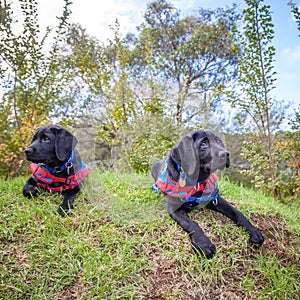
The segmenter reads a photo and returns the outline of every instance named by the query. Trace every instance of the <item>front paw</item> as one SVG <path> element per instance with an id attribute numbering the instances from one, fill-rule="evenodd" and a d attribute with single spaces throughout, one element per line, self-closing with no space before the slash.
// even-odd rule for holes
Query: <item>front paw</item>
<path id="1" fill-rule="evenodd" d="M 39 191 L 38 187 L 37 186 L 29 185 L 25 185 L 23 189 L 23 195 L 28 198 L 35 197 L 38 195 Z"/>
<path id="2" fill-rule="evenodd" d="M 66 216 L 68 213 L 70 209 L 74 209 L 73 205 L 62 205 L 58 207 L 57 211 L 61 217 L 66 217 Z"/>
<path id="3" fill-rule="evenodd" d="M 250 233 L 250 241 L 254 244 L 259 245 L 259 246 L 263 244 L 264 240 L 264 238 L 260 231 L 256 228 L 254 227 L 252 231 Z"/>
<path id="4" fill-rule="evenodd" d="M 214 255 L 216 252 L 216 248 L 206 236 L 201 234 L 201 235 L 195 234 L 197 233 L 193 233 L 189 235 L 193 246 L 194 251 L 197 253 L 203 254 L 206 258 L 211 259 Z"/>
<path id="5" fill-rule="evenodd" d="M 57 211 L 60 216 L 62 217 L 66 217 L 66 216 L 68 213 L 68 209 L 64 209 L 60 206 L 61 207 L 58 207 Z"/>

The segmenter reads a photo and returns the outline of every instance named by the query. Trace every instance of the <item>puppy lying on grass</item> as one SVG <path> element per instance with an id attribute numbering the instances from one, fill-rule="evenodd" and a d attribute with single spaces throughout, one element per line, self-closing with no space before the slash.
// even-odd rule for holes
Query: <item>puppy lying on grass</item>
<path id="1" fill-rule="evenodd" d="M 231 219 L 239 226 L 243 226 L 250 235 L 250 241 L 255 244 L 260 245 L 264 242 L 264 238 L 259 230 L 252 225 L 241 212 L 228 203 L 225 199 L 221 197 L 219 192 L 216 175 L 213 173 L 218 169 L 223 169 L 230 166 L 229 152 L 226 150 L 222 141 L 213 131 L 207 130 L 198 130 L 190 133 L 183 138 L 170 152 L 166 159 L 162 162 L 155 163 L 152 167 L 151 173 L 155 180 L 155 183 L 151 189 L 161 191 L 167 195 L 167 208 L 170 215 L 189 235 L 193 248 L 198 252 L 202 253 L 208 258 L 212 258 L 216 251 L 215 247 L 204 233 L 198 224 L 189 217 L 188 212 L 197 207 L 204 207 L 221 213 Z"/>
<path id="2" fill-rule="evenodd" d="M 30 167 L 32 175 L 28 180 L 23 188 L 23 195 L 28 198 L 35 197 L 39 194 L 41 188 L 50 192 L 61 192 L 64 197 L 62 202 L 57 211 L 61 216 L 65 216 L 69 209 L 73 209 L 73 204 L 76 197 L 80 190 L 81 184 L 90 172 L 90 168 L 83 163 L 78 152 L 75 148 L 78 141 L 74 135 L 65 129 L 59 126 L 49 125 L 38 129 L 34 134 L 31 145 L 25 149 L 26 159 L 31 162 Z"/>

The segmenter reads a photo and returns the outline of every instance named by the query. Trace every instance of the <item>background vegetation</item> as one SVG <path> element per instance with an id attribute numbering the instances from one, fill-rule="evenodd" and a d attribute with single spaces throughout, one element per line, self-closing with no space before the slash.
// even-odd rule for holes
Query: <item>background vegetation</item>
<path id="1" fill-rule="evenodd" d="M 184 133 L 192 129 L 210 127 L 226 135 L 234 164 L 230 177 L 270 192 L 283 201 L 292 201 L 298 198 L 300 182 L 299 133 L 299 109 L 291 116 L 288 99 L 274 99 L 270 93 L 276 83 L 276 76 L 273 67 L 275 49 L 273 43 L 274 34 L 271 9 L 263 0 L 245 0 L 246 9 L 240 12 L 234 4 L 231 8 L 204 9 L 200 8 L 188 16 L 182 16 L 176 7 L 164 0 L 153 1 L 149 3 L 137 32 L 121 36 L 117 20 L 112 30 L 113 35 L 109 42 L 105 43 L 89 35 L 81 25 L 67 22 L 72 8 L 70 1 L 65 0 L 65 5 L 56 28 L 48 28 L 44 34 L 40 30 L 36 0 L 19 0 L 23 16 L 17 24 L 10 4 L 6 1 L 0 1 L 0 75 L 3 93 L 0 102 L 0 114 L 2 121 L 0 125 L 0 176 L 5 179 L 23 174 L 25 170 L 24 149 L 29 143 L 34 130 L 39 126 L 53 122 L 69 127 L 80 135 L 86 159 L 100 167 L 121 171 L 147 172 L 152 162 L 166 154 Z M 299 15 L 296 3 L 289 1 L 290 8 L 298 25 Z"/>

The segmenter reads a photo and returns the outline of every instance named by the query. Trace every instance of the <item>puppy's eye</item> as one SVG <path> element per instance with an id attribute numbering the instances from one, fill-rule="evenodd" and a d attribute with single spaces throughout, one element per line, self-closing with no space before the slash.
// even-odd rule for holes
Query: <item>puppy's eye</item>
<path id="1" fill-rule="evenodd" d="M 44 137 L 41 137 L 42 142 L 48 143 L 49 141 L 50 143 L 50 139 L 46 136 L 42 136 Z"/>
<path id="2" fill-rule="evenodd" d="M 200 148 L 204 148 L 208 146 L 208 142 L 206 141 L 202 141 L 200 144 Z"/>

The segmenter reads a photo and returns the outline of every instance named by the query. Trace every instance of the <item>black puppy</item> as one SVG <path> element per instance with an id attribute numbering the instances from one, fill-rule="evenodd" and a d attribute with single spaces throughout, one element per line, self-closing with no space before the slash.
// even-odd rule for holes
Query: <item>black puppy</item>
<path id="1" fill-rule="evenodd" d="M 38 128 L 33 137 L 31 145 L 25 151 L 27 160 L 31 161 L 30 168 L 32 172 L 32 177 L 28 179 L 23 189 L 23 195 L 26 197 L 37 196 L 39 192 L 39 188 L 45 189 L 51 192 L 61 192 L 64 197 L 63 201 L 57 211 L 61 216 L 65 216 L 69 209 L 73 208 L 73 204 L 76 197 L 80 190 L 80 184 L 88 175 L 91 169 L 82 162 L 79 154 L 75 147 L 78 141 L 74 135 L 65 129 L 58 126 L 51 125 Z"/>
<path id="2" fill-rule="evenodd" d="M 164 162 L 157 162 L 152 167 L 151 173 L 156 182 L 153 186 L 152 190 L 159 190 L 167 195 L 167 208 L 170 215 L 189 235 L 194 249 L 203 253 L 207 258 L 211 258 L 215 254 L 216 249 L 197 223 L 190 219 L 188 212 L 197 207 L 206 207 L 212 210 L 219 212 L 233 220 L 239 226 L 243 226 L 250 235 L 250 241 L 256 244 L 260 245 L 264 242 L 264 238 L 258 229 L 251 224 L 241 212 L 228 203 L 225 199 L 220 196 L 218 188 L 217 179 L 213 172 L 219 169 L 223 169 L 230 166 L 229 152 L 225 150 L 224 145 L 220 138 L 212 131 L 197 130 L 190 133 L 186 136 L 172 149 Z"/>

